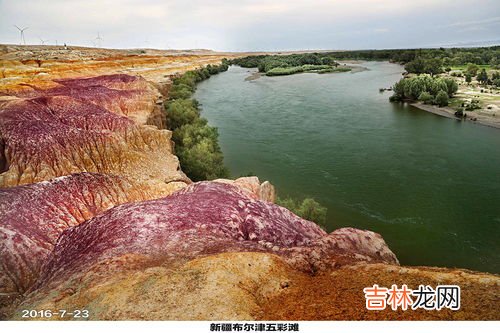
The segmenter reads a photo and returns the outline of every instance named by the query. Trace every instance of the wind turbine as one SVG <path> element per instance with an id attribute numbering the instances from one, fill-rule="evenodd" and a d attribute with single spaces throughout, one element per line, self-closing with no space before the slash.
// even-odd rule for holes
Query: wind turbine
<path id="1" fill-rule="evenodd" d="M 26 45 L 25 40 L 24 31 L 30 27 L 21 28 L 23 29 L 19 28 L 17 25 L 13 25 L 20 31 L 21 38 L 23 42 L 24 45 Z"/>
<path id="2" fill-rule="evenodd" d="M 97 37 L 94 39 L 97 40 L 98 47 L 101 47 L 101 42 L 103 39 L 100 35 L 99 31 L 97 34 Z"/>
<path id="3" fill-rule="evenodd" d="M 39 39 L 41 43 L 41 45 L 46 45 L 44 44 L 50 40 L 45 40 L 40 37 L 39 38 Z"/>

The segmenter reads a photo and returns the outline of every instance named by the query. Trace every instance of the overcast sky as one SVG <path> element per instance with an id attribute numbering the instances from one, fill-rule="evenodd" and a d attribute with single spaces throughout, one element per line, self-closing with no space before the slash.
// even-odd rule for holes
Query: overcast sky
<path id="1" fill-rule="evenodd" d="M 98 32 L 102 37 L 102 46 L 112 48 L 135 48 L 140 47 L 185 49 L 194 48 L 203 48 L 226 51 L 333 49 L 401 48 L 447 46 L 480 41 L 495 41 L 498 45 L 500 38 L 500 0 L 344 0 L 340 1 L 314 0 L 234 0 L 230 1 L 168 0 L 0 0 L 0 43 L 20 44 L 20 33 L 14 26 L 29 27 L 25 32 L 26 44 L 40 44 L 40 39 L 49 40 L 47 44 L 60 44 L 94 46 Z"/>

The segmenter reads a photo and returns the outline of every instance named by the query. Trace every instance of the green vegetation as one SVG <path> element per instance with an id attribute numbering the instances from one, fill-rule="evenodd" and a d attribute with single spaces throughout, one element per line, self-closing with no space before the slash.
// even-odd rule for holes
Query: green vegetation
<path id="1" fill-rule="evenodd" d="M 477 72 L 479 69 L 478 65 L 474 64 L 468 64 L 466 68 L 466 73 L 472 76 L 474 76 L 478 73 Z"/>
<path id="2" fill-rule="evenodd" d="M 220 65 L 208 65 L 204 68 L 190 71 L 173 80 L 173 84 L 169 92 L 169 99 L 165 104 L 165 109 L 167 121 L 167 128 L 173 131 L 172 139 L 175 143 L 176 155 L 178 156 L 184 172 L 194 181 L 209 180 L 219 178 L 228 178 L 229 172 L 223 163 L 223 156 L 218 141 L 218 134 L 217 129 L 208 125 L 206 120 L 200 116 L 200 112 L 199 103 L 191 97 L 196 88 L 197 83 L 208 78 L 212 75 L 228 70 L 229 62 L 224 59 Z"/>
<path id="3" fill-rule="evenodd" d="M 490 69 L 500 68 L 500 46 L 491 46 L 493 47 L 467 48 L 411 49 L 403 50 L 367 50 L 293 54 L 285 55 L 267 55 L 249 56 L 231 60 L 231 63 L 243 67 L 257 67 L 259 71 L 271 75 L 286 75 L 310 71 L 314 71 L 318 73 L 326 73 L 348 71 L 347 67 L 339 67 L 338 61 L 342 59 L 365 60 L 385 60 L 405 65 L 405 70 L 409 73 L 434 75 L 455 70 L 461 70 L 475 77 L 480 69 Z M 312 67 L 308 70 L 305 66 L 328 66 L 323 69 Z M 460 76 L 452 73 L 451 75 Z"/>
<path id="4" fill-rule="evenodd" d="M 493 72 L 491 78 L 492 85 L 493 85 L 498 88 L 500 88 L 500 72 Z"/>
<path id="5" fill-rule="evenodd" d="M 471 101 L 462 103 L 462 107 L 463 107 L 465 111 L 473 111 L 481 108 L 481 105 L 480 100 L 476 99 L 471 99 Z"/>
<path id="6" fill-rule="evenodd" d="M 330 73 L 337 72 L 343 72 L 350 71 L 352 68 L 342 67 L 338 67 L 336 68 L 332 66 L 326 65 L 301 65 L 303 66 L 287 67 L 277 67 L 273 68 L 266 72 L 266 75 L 271 76 L 288 75 L 305 72 Z"/>
<path id="7" fill-rule="evenodd" d="M 458 91 L 458 85 L 453 78 L 442 78 L 429 76 L 424 74 L 415 77 L 403 78 L 393 86 L 394 93 L 389 100 L 394 101 L 406 101 L 404 100 L 414 101 L 419 100 L 427 104 L 436 104 L 440 106 L 444 106 L 448 105 L 449 99 Z"/>
<path id="8" fill-rule="evenodd" d="M 485 83 L 486 85 L 489 80 L 489 79 L 485 69 L 482 69 L 480 73 L 478 74 L 476 78 L 479 83 L 484 85 Z"/>
<path id="9" fill-rule="evenodd" d="M 348 72 L 352 70 L 351 68 L 347 67 L 330 67 L 330 68 L 318 70 L 317 73 L 322 74 L 326 73 L 341 72 Z"/>
<path id="10" fill-rule="evenodd" d="M 312 221 L 319 225 L 324 229 L 326 228 L 326 220 L 327 208 L 323 206 L 316 201 L 312 198 L 305 198 L 302 202 L 289 198 L 282 199 L 277 196 L 276 204 L 286 208 L 294 213 L 299 216 L 307 220 Z"/>
<path id="11" fill-rule="evenodd" d="M 436 104 L 440 107 L 447 106 L 449 102 L 449 98 L 447 93 L 443 90 L 440 90 L 436 96 L 435 99 L 435 104 Z"/>
<path id="12" fill-rule="evenodd" d="M 265 73 L 270 76 L 284 75 L 288 75 L 305 72 L 329 73 L 349 71 L 352 69 L 345 67 L 338 67 L 338 63 L 332 57 L 325 54 L 313 53 L 308 53 L 304 54 L 278 55 L 270 55 L 250 56 L 231 60 L 233 64 L 246 68 L 257 67 L 259 71 Z"/>
<path id="13" fill-rule="evenodd" d="M 337 61 L 341 59 L 366 60 L 385 60 L 408 65 L 407 71 L 411 73 L 421 74 L 425 73 L 434 75 L 443 71 L 442 66 L 446 68 L 464 70 L 470 64 L 475 64 L 480 68 L 491 69 L 500 68 L 500 46 L 494 46 L 490 47 L 466 48 L 409 49 L 381 50 L 363 50 L 343 51 L 282 55 L 262 55 L 245 57 L 232 60 L 232 64 L 238 65 L 242 67 L 258 67 L 260 72 L 266 72 L 271 69 L 277 67 L 292 67 L 301 66 L 305 64 L 338 66 Z"/>
<path id="14" fill-rule="evenodd" d="M 270 76 L 289 75 L 304 72 L 304 70 L 301 66 L 297 66 L 295 67 L 275 67 L 266 72 L 266 74 Z"/>
<path id="15" fill-rule="evenodd" d="M 494 67 L 498 67 L 498 65 L 495 66 L 487 64 L 480 65 L 474 64 L 470 64 L 471 63 L 467 64 L 454 66 L 450 67 L 453 69 L 451 70 L 456 70 L 467 71 L 467 70 L 471 65 L 475 65 L 477 69 L 483 69 L 483 68 L 487 70 L 494 69 Z"/>
<path id="16" fill-rule="evenodd" d="M 431 58 L 427 59 L 423 58 L 417 58 L 409 62 L 405 66 L 405 70 L 409 73 L 422 74 L 426 73 L 432 75 L 438 74 L 443 72 L 443 63 L 441 59 L 437 58 Z"/>
<path id="17" fill-rule="evenodd" d="M 428 92 L 426 91 L 424 91 L 419 95 L 418 100 L 424 103 L 425 104 L 432 104 L 432 103 L 434 99 L 432 95 Z"/>

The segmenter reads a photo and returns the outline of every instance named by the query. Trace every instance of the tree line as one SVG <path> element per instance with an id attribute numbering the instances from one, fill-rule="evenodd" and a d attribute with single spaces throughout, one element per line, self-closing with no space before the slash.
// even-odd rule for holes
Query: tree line
<path id="1" fill-rule="evenodd" d="M 403 101 L 407 100 L 414 101 L 420 101 L 426 104 L 435 104 L 441 106 L 447 106 L 451 97 L 458 91 L 458 84 L 454 79 L 450 78 L 433 77 L 429 75 L 420 75 L 415 77 L 403 78 L 393 86 L 394 94 L 390 97 L 390 101 Z"/>
<path id="2" fill-rule="evenodd" d="M 220 65 L 208 65 L 203 68 L 189 71 L 174 79 L 169 94 L 169 98 L 165 104 L 165 110 L 167 121 L 167 128 L 173 132 L 172 139 L 175 144 L 175 152 L 179 159 L 183 170 L 189 178 L 194 181 L 209 180 L 229 177 L 229 170 L 224 166 L 223 155 L 218 142 L 218 133 L 217 128 L 208 125 L 207 120 L 200 115 L 200 106 L 198 101 L 192 98 L 197 83 L 209 78 L 210 76 L 228 70 L 229 62 L 224 58 Z"/>
<path id="3" fill-rule="evenodd" d="M 463 48 L 410 49 L 378 50 L 364 50 L 306 53 L 283 55 L 256 55 L 233 59 L 231 63 L 242 67 L 251 68 L 258 68 L 260 72 L 266 73 L 275 68 L 291 68 L 306 65 L 325 65 L 334 67 L 338 67 L 338 60 L 342 59 L 365 60 L 384 60 L 399 63 L 405 65 L 405 69 L 410 73 L 422 74 L 425 73 L 433 75 L 441 73 L 444 69 L 454 66 L 461 66 L 469 64 L 482 65 L 487 65 L 500 69 L 500 46 L 493 46 L 491 47 Z"/>

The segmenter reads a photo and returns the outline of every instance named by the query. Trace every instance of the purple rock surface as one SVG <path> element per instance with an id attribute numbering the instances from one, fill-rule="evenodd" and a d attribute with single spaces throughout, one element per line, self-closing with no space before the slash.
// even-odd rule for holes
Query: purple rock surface
<path id="1" fill-rule="evenodd" d="M 82 173 L 33 184 L 10 188 L 0 189 L 0 258 L 1 262 L 0 279 L 0 294 L 5 295 L 10 295 L 14 297 L 23 293 L 35 282 L 39 275 L 41 267 L 49 256 L 62 232 L 70 227 L 75 226 L 112 207 L 121 203 L 136 200 L 142 200 L 146 198 L 140 190 L 128 181 L 120 177 L 101 174 Z"/>
<path id="2" fill-rule="evenodd" d="M 282 207 L 266 202 L 250 198 L 244 191 L 234 185 L 212 182 L 200 182 L 191 185 L 170 196 L 161 199 L 120 205 L 77 226 L 67 229 L 61 236 L 37 284 L 36 288 L 61 281 L 84 272 L 100 262 L 128 254 L 137 254 L 156 261 L 161 260 L 163 264 L 184 262 L 197 257 L 224 252 L 249 251 L 268 252 L 280 255 L 291 265 L 301 270 L 312 271 L 335 265 L 339 257 L 353 261 L 367 261 L 397 263 L 397 259 L 377 233 L 349 228 L 340 229 L 329 234 L 312 222 L 304 220 Z"/>

